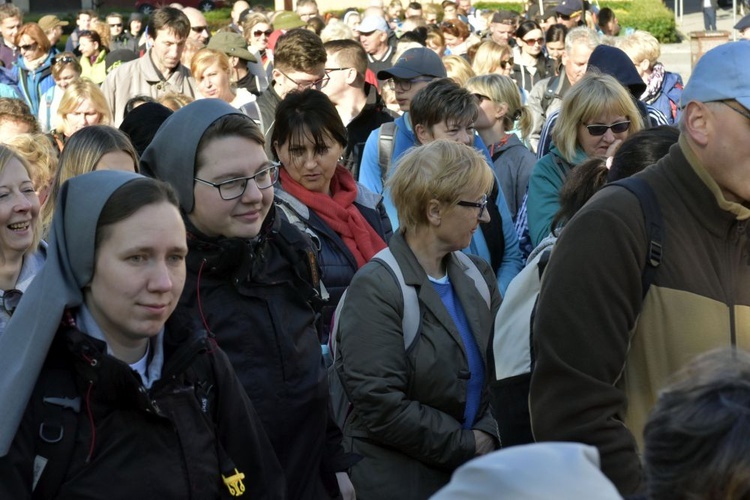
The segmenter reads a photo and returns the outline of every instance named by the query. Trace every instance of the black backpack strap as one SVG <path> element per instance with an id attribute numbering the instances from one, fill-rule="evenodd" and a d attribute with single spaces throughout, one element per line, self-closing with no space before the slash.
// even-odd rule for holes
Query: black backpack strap
<path id="1" fill-rule="evenodd" d="M 378 159 L 381 175 L 381 181 L 385 184 L 391 164 L 391 160 L 394 146 L 394 139 L 396 130 L 396 126 L 395 122 L 388 122 L 381 125 L 378 134 Z"/>
<path id="2" fill-rule="evenodd" d="M 81 398 L 77 389 L 72 369 L 64 367 L 45 367 L 40 374 L 32 396 L 33 412 L 36 432 L 35 437 L 34 480 L 32 487 L 32 498 L 55 498 L 64 479 L 72 456 L 77 434 L 78 416 L 81 406 Z"/>
<path id="3" fill-rule="evenodd" d="M 646 296 L 649 288 L 654 281 L 657 269 L 663 259 L 663 219 L 659 204 L 654 191 L 646 181 L 639 177 L 630 177 L 618 181 L 612 184 L 626 188 L 638 198 L 643 214 L 647 236 L 649 240 L 647 249 L 646 264 L 642 272 L 642 298 Z"/>
<path id="4" fill-rule="evenodd" d="M 311 305 L 318 316 L 328 299 L 328 294 L 320 279 L 320 270 L 314 245 L 309 238 L 291 223 L 284 221 L 280 226 L 278 233 L 280 237 L 277 240 L 279 248 L 293 267 L 295 279 L 298 283 L 298 290 Z"/>
<path id="5" fill-rule="evenodd" d="M 495 179 L 493 183 L 493 188 L 488 198 L 488 202 L 486 208 L 490 216 L 490 221 L 486 223 L 481 223 L 480 228 L 485 238 L 490 256 L 490 264 L 495 274 L 501 266 L 504 255 L 505 247 L 505 243 L 502 225 L 502 219 L 501 214 L 496 204 L 499 193 L 499 188 L 498 181 Z"/>

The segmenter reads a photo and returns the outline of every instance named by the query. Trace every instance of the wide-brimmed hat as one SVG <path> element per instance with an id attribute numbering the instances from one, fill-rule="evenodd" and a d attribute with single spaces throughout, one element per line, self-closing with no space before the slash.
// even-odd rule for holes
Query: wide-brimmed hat
<path id="1" fill-rule="evenodd" d="M 228 56 L 235 56 L 243 60 L 253 62 L 257 62 L 257 58 L 247 49 L 247 45 L 242 35 L 232 32 L 219 32 L 212 37 L 208 43 L 208 48 L 222 52 Z"/>

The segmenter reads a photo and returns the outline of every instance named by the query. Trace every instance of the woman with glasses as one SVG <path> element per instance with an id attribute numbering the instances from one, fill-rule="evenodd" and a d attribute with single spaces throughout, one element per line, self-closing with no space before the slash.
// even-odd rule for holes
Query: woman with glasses
<path id="1" fill-rule="evenodd" d="M 54 56 L 52 60 L 52 74 L 55 84 L 43 94 L 40 104 L 38 116 L 37 118 L 41 131 L 46 133 L 57 128 L 58 124 L 58 120 L 57 113 L 61 99 L 65 91 L 71 83 L 81 77 L 82 72 L 82 68 L 76 56 L 70 52 L 63 52 Z"/>
<path id="2" fill-rule="evenodd" d="M 529 110 L 521 102 L 521 96 L 517 85 L 508 77 L 495 74 L 489 74 L 471 78 L 465 87 L 479 99 L 479 114 L 475 124 L 476 129 L 488 149 L 493 162 L 493 166 L 509 208 L 514 222 L 527 190 L 530 175 L 537 158 L 525 145 L 531 131 L 533 119 Z"/>
<path id="3" fill-rule="evenodd" d="M 338 482 L 348 483 L 345 472 L 352 464 L 340 445 L 341 435 L 328 413 L 329 401 L 327 378 L 316 328 L 317 311 L 321 308 L 314 247 L 307 237 L 284 219 L 274 206 L 274 183 L 279 175 L 278 166 L 265 155 L 263 134 L 249 117 L 219 99 L 201 99 L 182 107 L 165 121 L 142 157 L 141 171 L 169 182 L 177 191 L 188 235 L 187 279 L 177 312 L 203 326 L 226 352 L 244 388 L 254 404 L 286 476 L 288 499 L 322 499 L 335 497 L 339 493 Z"/>
<path id="4" fill-rule="evenodd" d="M 46 35 L 39 25 L 35 23 L 27 23 L 20 28 L 14 42 L 18 48 L 19 54 L 15 65 L 12 71 L 12 75 L 17 82 L 16 86 L 19 94 L 25 102 L 29 105 L 31 112 L 34 116 L 38 116 L 41 98 L 45 93 L 56 84 L 51 72 L 52 60 L 54 56 L 54 51 Z"/>
<path id="5" fill-rule="evenodd" d="M 310 89 L 289 94 L 277 107 L 275 125 L 271 140 L 275 157 L 282 165 L 277 193 L 277 205 L 297 227 L 313 235 L 318 247 L 318 259 L 321 269 L 321 278 L 330 296 L 323 315 L 321 342 L 327 343 L 331 317 L 344 290 L 349 284 L 356 271 L 386 246 L 391 234 L 391 225 L 384 208 L 382 198 L 356 182 L 350 171 L 339 162 L 347 142 L 347 131 L 335 107 L 324 93 Z"/>
<path id="6" fill-rule="evenodd" d="M 524 21 L 516 30 L 515 38 L 520 48 L 520 57 L 515 62 L 513 69 L 512 77 L 522 89 L 529 93 L 536 82 L 554 75 L 554 69 L 553 62 L 546 55 L 543 49 L 545 41 L 541 27 L 534 21 Z"/>
<path id="7" fill-rule="evenodd" d="M 472 64 L 472 68 L 476 75 L 486 75 L 494 73 L 500 75 L 510 77 L 513 71 L 514 63 L 512 48 L 508 45 L 501 45 L 491 40 L 488 40 L 481 43 L 476 52 Z"/>
<path id="8" fill-rule="evenodd" d="M 47 245 L 41 240 L 42 228 L 39 218 L 40 210 L 40 202 L 31 179 L 34 170 L 23 158 L 5 146 L 0 146 L 0 228 L 0 291 L 2 295 L 2 310 L 0 310 L 0 335 L 1 337 L 9 320 L 25 291 L 44 263 Z"/>
<path id="9" fill-rule="evenodd" d="M 269 37 L 273 32 L 273 28 L 268 18 L 261 13 L 252 13 L 245 16 L 242 24 L 244 36 L 248 46 L 248 50 L 256 55 L 266 72 L 268 79 L 270 80 L 273 67 L 273 56 L 272 52 L 269 48 Z"/>
<path id="10" fill-rule="evenodd" d="M 185 282 L 186 239 L 175 192 L 165 183 L 126 172 L 95 172 L 72 179 L 61 188 L 59 209 L 53 225 L 47 262 L 27 290 L 0 340 L 3 414 L 0 448 L 0 497 L 7 499 L 93 498 L 108 490 L 121 498 L 162 499 L 233 499 L 231 492 L 252 492 L 253 498 L 284 500 L 283 475 L 252 404 L 243 391 L 226 356 L 201 327 L 174 313 Z"/>
<path id="11" fill-rule="evenodd" d="M 612 76 L 595 73 L 588 73 L 566 93 L 563 99 L 559 116 L 552 133 L 552 145 L 549 153 L 537 161 L 530 178 L 527 199 L 528 224 L 532 246 L 536 247 L 550 232 L 552 220 L 559 207 L 559 191 L 571 169 L 588 158 L 600 156 L 611 157 L 626 137 L 644 128 L 641 115 L 630 93 Z"/>
<path id="12" fill-rule="evenodd" d="M 488 221 L 487 196 L 495 179 L 483 156 L 472 148 L 452 141 L 438 140 L 410 150 L 400 160 L 387 182 L 402 225 L 387 246 L 403 276 L 404 285 L 415 290 L 417 304 L 406 305 L 403 291 L 388 267 L 380 260 L 372 260 L 355 274 L 338 317 L 336 369 L 352 405 L 343 429 L 350 450 L 365 457 L 351 469 L 358 500 L 382 499 L 407 500 L 428 498 L 449 481 L 452 472 L 462 464 L 499 447 L 495 420 L 490 416 L 486 354 L 500 297 L 494 272 L 484 260 L 460 252 L 468 246 L 480 223 Z M 406 346 L 403 317 L 407 309 L 418 309 L 419 324 L 415 338 Z"/>

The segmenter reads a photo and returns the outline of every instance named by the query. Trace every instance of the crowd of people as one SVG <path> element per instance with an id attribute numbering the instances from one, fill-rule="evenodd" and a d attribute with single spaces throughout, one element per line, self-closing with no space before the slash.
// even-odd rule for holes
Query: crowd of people
<path id="1" fill-rule="evenodd" d="M 314 0 L 299 0 L 293 10 L 272 12 L 240 0 L 232 3 L 230 24 L 211 27 L 200 10 L 174 3 L 142 16 L 81 10 L 64 44 L 68 23 L 51 14 L 28 23 L 14 4 L 0 4 L 0 309 L 0 498 L 117 498 L 420 499 L 541 498 L 744 498 L 750 487 L 745 466 L 750 364 L 748 229 L 750 217 L 750 41 L 729 42 L 704 54 L 687 83 L 660 62 L 660 42 L 646 31 L 621 28 L 614 9 L 568 0 L 551 7 L 529 1 L 523 12 L 479 10 L 468 0 L 402 4 L 399 0 L 324 14 Z"/>

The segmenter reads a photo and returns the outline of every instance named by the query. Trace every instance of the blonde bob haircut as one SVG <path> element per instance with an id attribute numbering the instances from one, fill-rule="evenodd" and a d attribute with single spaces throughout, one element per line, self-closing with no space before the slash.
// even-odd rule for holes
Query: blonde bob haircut
<path id="1" fill-rule="evenodd" d="M 70 83 L 63 95 L 60 102 L 57 113 L 59 123 L 61 123 L 63 128 L 66 128 L 66 116 L 77 109 L 84 101 L 89 100 L 93 105 L 100 117 L 99 125 L 110 125 L 112 121 L 112 115 L 109 106 L 103 93 L 98 85 L 86 78 L 81 78 Z"/>
<path id="2" fill-rule="evenodd" d="M 35 171 L 26 160 L 24 157 L 18 154 L 10 147 L 4 145 L 0 145 L 0 174 L 4 171 L 10 161 L 15 159 L 23 166 L 32 181 L 34 179 Z M 33 240 L 30 246 L 24 253 L 24 255 L 28 255 L 36 251 L 42 238 L 43 229 L 40 216 L 38 217 L 33 229 Z"/>
<path id="3" fill-rule="evenodd" d="M 504 130 L 509 131 L 514 129 L 517 121 L 523 140 L 530 135 L 533 124 L 533 118 L 528 108 L 522 105 L 520 91 L 516 83 L 510 77 L 494 74 L 477 75 L 468 81 L 466 87 L 470 92 L 488 97 L 495 104 L 507 104 L 507 111 L 503 119 Z"/>
<path id="4" fill-rule="evenodd" d="M 208 48 L 203 48 L 196 53 L 192 59 L 190 68 L 193 76 L 196 80 L 201 80 L 205 71 L 214 64 L 218 64 L 219 68 L 228 75 L 231 75 L 231 65 L 228 56 L 222 52 Z"/>
<path id="5" fill-rule="evenodd" d="M 53 176 L 57 169 L 58 162 L 58 158 L 50 140 L 44 134 L 38 133 L 26 133 L 16 135 L 7 142 L 7 146 L 13 149 L 15 153 L 24 159 L 30 168 L 30 176 L 36 190 L 40 197 L 40 202 L 44 201 L 43 197 L 52 181 Z"/>
<path id="6" fill-rule="evenodd" d="M 552 133 L 552 140 L 564 159 L 572 164 L 580 146 L 578 135 L 581 129 L 580 125 L 586 124 L 604 114 L 625 116 L 631 122 L 628 135 L 632 135 L 643 128 L 643 121 L 639 110 L 629 92 L 612 76 L 589 70 L 587 74 L 567 92 L 562 101 L 560 113 Z"/>
<path id="7" fill-rule="evenodd" d="M 473 59 L 472 68 L 477 75 L 483 75 L 493 73 L 500 67 L 504 56 L 512 56 L 511 48 L 507 45 L 501 45 L 491 40 L 487 40 L 480 45 L 477 50 Z"/>
<path id="8" fill-rule="evenodd" d="M 464 57 L 454 55 L 443 56 L 442 61 L 447 73 L 447 77 L 454 81 L 462 87 L 465 87 L 469 79 L 476 75 Z"/>
<path id="9" fill-rule="evenodd" d="M 436 199 L 453 207 L 469 192 L 480 192 L 489 193 L 493 185 L 494 176 L 483 155 L 471 147 L 450 140 L 438 140 L 410 149 L 399 160 L 386 184 L 398 213 L 401 232 L 414 231 L 428 224 L 427 208 L 430 201 Z"/>

